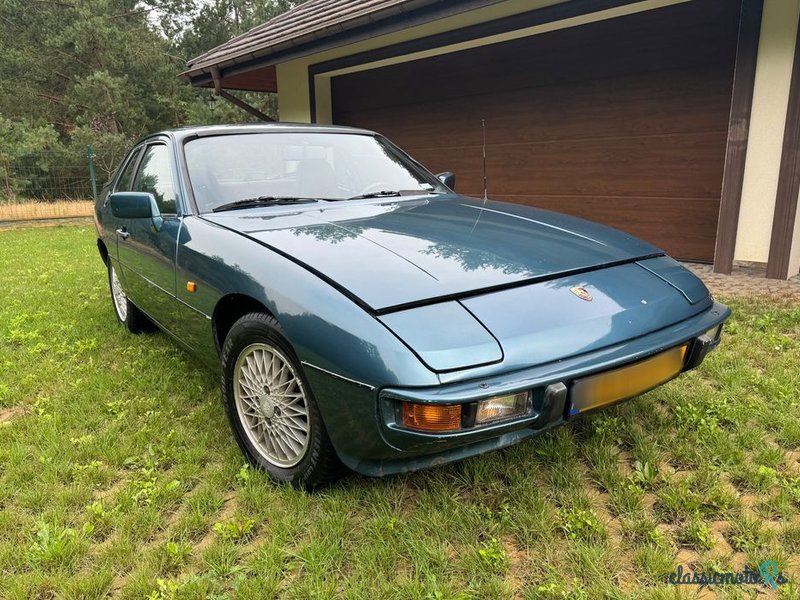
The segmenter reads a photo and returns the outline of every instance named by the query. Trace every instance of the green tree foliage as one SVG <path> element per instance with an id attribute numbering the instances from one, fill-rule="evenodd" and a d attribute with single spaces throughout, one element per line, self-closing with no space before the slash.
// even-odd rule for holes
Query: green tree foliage
<path id="1" fill-rule="evenodd" d="M 114 170 L 123 152 L 136 139 L 151 131 L 187 124 L 253 120 L 248 114 L 220 99 L 212 112 L 206 103 L 211 90 L 195 90 L 178 80 L 186 61 L 296 5 L 288 0 L 0 0 L 0 123 L 0 178 L 9 176 L 1 164 L 36 154 L 36 146 L 51 164 L 70 156 L 73 162 L 82 160 L 87 143 L 94 145 L 101 180 Z M 265 112 L 275 114 L 275 100 L 264 94 L 248 94 L 246 99 Z M 0 179 L 0 190 L 24 188 L 24 181 L 13 185 Z M 55 168 L 55 163 L 42 167 Z"/>
<path id="2" fill-rule="evenodd" d="M 64 158 L 64 151 L 56 131 L 51 125 L 36 125 L 26 119 L 14 121 L 0 117 L 0 189 L 3 195 L 12 198 L 29 189 L 33 183 L 30 179 L 25 177 L 31 171 L 21 172 L 17 166 L 35 164 L 38 171 L 47 172 L 55 168 Z"/>
<path id="3" fill-rule="evenodd" d="M 181 48 L 188 58 L 198 56 L 210 49 L 268 20 L 300 3 L 287 0 L 218 0 L 201 4 L 189 27 L 182 32 Z"/>

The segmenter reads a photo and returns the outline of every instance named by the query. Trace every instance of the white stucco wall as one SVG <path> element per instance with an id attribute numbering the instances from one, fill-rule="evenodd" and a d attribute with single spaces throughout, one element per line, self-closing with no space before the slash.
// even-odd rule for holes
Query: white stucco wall
<path id="1" fill-rule="evenodd" d="M 798 210 L 798 214 L 796 216 L 792 248 L 790 256 L 789 268 L 788 273 L 789 277 L 792 277 L 796 275 L 800 272 L 800 210 Z M 798 200 L 798 205 L 800 208 L 800 197 Z"/>
<path id="2" fill-rule="evenodd" d="M 734 259 L 744 261 L 767 262 L 768 258 L 787 110 L 792 67 L 800 4 L 797 0 L 765 0 L 757 63 L 747 156 L 736 246 Z"/>
<path id="3" fill-rule="evenodd" d="M 276 65 L 276 73 L 278 85 L 278 108 L 280 121 L 307 123 L 311 121 L 311 113 L 309 103 L 308 64 L 303 61 L 293 61 Z"/>

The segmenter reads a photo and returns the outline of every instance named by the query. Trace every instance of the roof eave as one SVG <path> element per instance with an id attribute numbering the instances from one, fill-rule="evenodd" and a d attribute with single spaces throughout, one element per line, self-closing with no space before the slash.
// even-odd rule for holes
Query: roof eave
<path id="1" fill-rule="evenodd" d="M 180 79 L 195 86 L 203 86 L 212 81 L 211 72 L 213 67 L 217 67 L 223 77 L 242 73 L 256 68 L 274 65 L 310 55 L 430 22 L 452 15 L 499 3 L 504 0 L 462 0 L 458 2 L 435 0 L 412 0 L 407 4 L 387 8 L 383 11 L 360 17 L 344 24 L 340 23 L 267 47 L 218 60 L 199 61 L 204 55 L 187 63 L 187 70 L 178 75 Z"/>

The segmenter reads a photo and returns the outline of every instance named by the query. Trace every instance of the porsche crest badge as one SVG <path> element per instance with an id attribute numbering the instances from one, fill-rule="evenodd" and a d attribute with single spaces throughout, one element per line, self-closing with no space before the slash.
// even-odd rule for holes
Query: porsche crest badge
<path id="1" fill-rule="evenodd" d="M 590 292 L 583 287 L 577 286 L 570 288 L 570 292 L 582 300 L 591 302 L 593 298 Z"/>

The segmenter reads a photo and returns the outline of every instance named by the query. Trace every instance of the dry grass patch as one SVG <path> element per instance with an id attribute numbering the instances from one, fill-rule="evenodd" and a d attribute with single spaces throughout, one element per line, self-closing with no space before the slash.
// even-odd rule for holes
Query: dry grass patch
<path id="1" fill-rule="evenodd" d="M 29 411 L 27 407 L 21 406 L 15 406 L 8 408 L 0 408 L 0 425 L 6 423 L 10 423 L 14 419 L 23 415 L 27 414 Z"/>
<path id="2" fill-rule="evenodd" d="M 0 221 L 42 219 L 91 216 L 94 204 L 92 200 L 62 200 L 64 201 L 48 202 L 35 201 L 23 202 L 0 203 Z"/>

